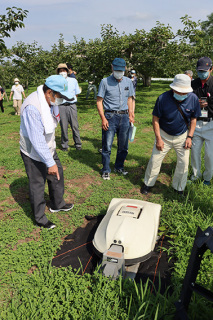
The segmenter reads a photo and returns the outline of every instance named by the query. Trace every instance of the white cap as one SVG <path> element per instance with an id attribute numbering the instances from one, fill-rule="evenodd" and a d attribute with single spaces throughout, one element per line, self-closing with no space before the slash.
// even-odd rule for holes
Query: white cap
<path id="1" fill-rule="evenodd" d="M 191 86 L 191 80 L 189 76 L 185 74 L 177 74 L 174 78 L 173 83 L 169 85 L 172 89 L 180 93 L 188 93 L 193 91 L 192 87 Z"/>

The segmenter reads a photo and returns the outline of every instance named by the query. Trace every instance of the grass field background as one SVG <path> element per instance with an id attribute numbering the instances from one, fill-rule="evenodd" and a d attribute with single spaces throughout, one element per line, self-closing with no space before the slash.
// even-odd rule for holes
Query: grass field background
<path id="1" fill-rule="evenodd" d="M 83 149 L 79 153 L 74 148 L 71 131 L 69 129 L 69 152 L 62 152 L 60 144 L 60 125 L 56 131 L 57 152 L 64 168 L 65 184 L 65 201 L 75 203 L 74 209 L 66 213 L 50 213 L 47 207 L 45 212 L 48 218 L 58 227 L 50 231 L 36 227 L 31 211 L 28 192 L 28 182 L 19 150 L 19 136 L 20 118 L 14 115 L 12 103 L 4 100 L 5 113 L 1 113 L 0 122 L 1 133 L 0 138 L 0 300 L 0 319 L 116 319 L 173 319 L 175 310 L 174 303 L 178 298 L 198 225 L 204 230 L 213 224 L 213 210 L 212 187 L 206 187 L 200 182 L 188 185 L 185 198 L 180 198 L 172 191 L 171 182 L 176 162 L 176 154 L 172 151 L 165 157 L 154 191 L 145 197 L 140 192 L 146 167 L 151 154 L 154 141 L 154 134 L 152 128 L 152 110 L 158 95 L 169 89 L 169 83 L 159 81 L 152 84 L 151 88 L 145 88 L 139 83 L 137 90 L 135 124 L 137 128 L 135 141 L 129 144 L 129 152 L 124 166 L 130 174 L 124 177 L 111 173 L 111 181 L 104 181 L 101 177 L 101 156 L 98 150 L 101 146 L 101 123 L 92 93 L 87 101 L 86 98 L 87 83 L 80 84 L 83 90 L 78 100 L 78 115 Z M 162 206 L 160 225 L 160 231 L 170 236 L 171 245 L 168 253 L 170 257 L 175 259 L 174 269 L 172 275 L 171 291 L 167 291 L 162 295 L 159 291 L 151 293 L 149 283 L 136 284 L 130 281 L 111 281 L 96 272 L 92 275 L 87 274 L 81 275 L 83 270 L 74 270 L 70 267 L 66 268 L 56 268 L 51 266 L 51 260 L 63 242 L 64 237 L 83 224 L 85 215 L 96 215 L 105 214 L 111 199 L 116 197 L 138 199 L 158 203 Z M 189 309 L 190 319 L 212 320 L 212 304 L 194 294 Z M 197 282 L 213 291 L 212 253 L 206 252 Z M 116 154 L 116 138 L 112 146 L 111 162 L 112 170 Z M 45 195 L 48 204 L 47 187 Z M 31 87 L 28 94 L 36 89 Z"/>

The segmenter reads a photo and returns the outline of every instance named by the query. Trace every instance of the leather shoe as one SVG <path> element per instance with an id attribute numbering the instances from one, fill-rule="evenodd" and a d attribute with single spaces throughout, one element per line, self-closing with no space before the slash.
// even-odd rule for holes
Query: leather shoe
<path id="1" fill-rule="evenodd" d="M 151 188 L 152 187 L 146 186 L 145 183 L 141 190 L 141 193 L 146 195 L 150 192 Z"/>

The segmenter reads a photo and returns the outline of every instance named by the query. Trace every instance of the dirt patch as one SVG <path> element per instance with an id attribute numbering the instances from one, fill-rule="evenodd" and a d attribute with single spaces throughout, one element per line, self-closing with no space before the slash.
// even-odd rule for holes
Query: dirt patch
<path id="1" fill-rule="evenodd" d="M 13 251 L 15 251 L 19 245 L 24 244 L 22 243 L 27 243 L 31 241 L 38 241 L 40 237 L 40 228 L 36 228 L 36 230 L 35 228 L 31 234 L 31 237 L 28 237 L 24 239 L 20 239 L 18 240 L 16 245 L 14 246 Z"/>
<path id="2" fill-rule="evenodd" d="M 78 190 L 77 191 L 79 195 L 83 195 L 83 197 L 79 199 L 78 198 L 78 203 L 80 204 L 84 202 L 91 194 L 93 191 L 92 189 L 88 189 L 93 183 L 94 185 L 94 176 L 87 175 L 80 178 L 73 179 L 66 183 L 66 186 L 70 189 L 72 190 L 72 188 L 75 189 L 77 188 Z M 75 198 L 74 195 L 70 194 L 68 195 L 70 196 L 66 197 L 66 200 L 69 199 L 73 202 Z M 100 181 L 95 181 L 96 186 L 97 185 L 101 185 L 102 182 Z"/>
<path id="3" fill-rule="evenodd" d="M 33 266 L 28 270 L 27 274 L 30 275 L 37 269 L 37 266 L 33 265 L 35 266 Z"/>

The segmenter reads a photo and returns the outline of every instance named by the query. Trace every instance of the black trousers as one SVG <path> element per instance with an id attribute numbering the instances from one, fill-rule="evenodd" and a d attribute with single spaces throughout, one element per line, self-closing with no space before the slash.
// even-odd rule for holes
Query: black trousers
<path id="1" fill-rule="evenodd" d="M 59 170 L 60 180 L 57 180 L 57 177 L 54 175 L 50 175 L 47 173 L 47 169 L 46 165 L 42 162 L 36 161 L 27 156 L 21 152 L 21 154 L 29 181 L 29 185 L 30 199 L 32 209 L 35 219 L 36 223 L 47 224 L 48 220 L 44 212 L 46 206 L 46 202 L 44 198 L 45 183 L 48 182 L 49 195 L 50 201 L 50 207 L 53 209 L 58 209 L 62 208 L 65 204 L 63 197 L 64 193 L 64 182 L 63 169 L 59 159 L 57 153 L 54 154 L 54 159 Z"/>
<path id="2" fill-rule="evenodd" d="M 0 103 L 1 111 L 4 112 L 3 104 L 3 100 L 0 100 Z"/>

